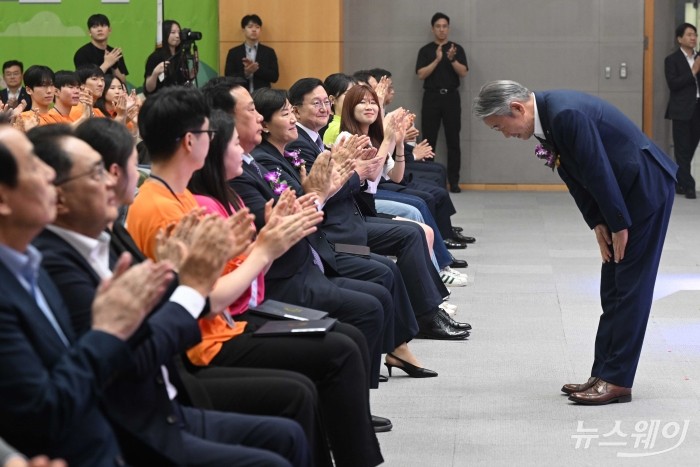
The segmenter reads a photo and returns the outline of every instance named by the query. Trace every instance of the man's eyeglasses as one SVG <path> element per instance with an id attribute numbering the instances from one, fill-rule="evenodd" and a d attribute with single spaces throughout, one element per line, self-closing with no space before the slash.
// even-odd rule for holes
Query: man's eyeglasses
<path id="1" fill-rule="evenodd" d="M 200 134 L 204 133 L 208 134 L 210 143 L 213 140 L 217 132 L 216 130 L 188 130 L 190 131 L 186 131 L 183 135 L 179 136 L 176 140 L 181 140 L 187 133 Z"/>
<path id="2" fill-rule="evenodd" d="M 90 170 L 80 174 L 70 177 L 55 181 L 54 184 L 55 186 L 59 186 L 67 183 L 74 180 L 87 176 L 96 181 L 103 181 L 106 173 L 106 169 L 103 162 L 101 161 L 95 163 Z"/>
<path id="3" fill-rule="evenodd" d="M 330 108 L 331 104 L 330 100 L 327 99 L 322 101 L 320 100 L 314 100 L 311 102 L 309 104 L 316 109 L 319 110 L 322 108 Z"/>

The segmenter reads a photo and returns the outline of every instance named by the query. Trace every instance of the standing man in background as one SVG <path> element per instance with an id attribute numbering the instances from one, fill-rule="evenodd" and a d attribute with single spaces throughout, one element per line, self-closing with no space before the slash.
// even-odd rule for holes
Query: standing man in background
<path id="1" fill-rule="evenodd" d="M 695 181 L 690 172 L 690 168 L 694 153 L 700 139 L 700 87 L 698 83 L 698 73 L 700 69 L 700 62 L 695 51 L 697 43 L 697 28 L 689 23 L 683 23 L 676 28 L 676 39 L 680 46 L 678 50 L 665 58 L 665 77 L 670 91 L 670 95 L 665 117 L 673 121 L 672 130 L 675 159 L 679 166 L 677 177 L 676 193 L 683 194 L 689 199 L 696 199 Z"/>
<path id="2" fill-rule="evenodd" d="M 269 87 L 279 79 L 279 72 L 275 50 L 259 43 L 259 36 L 262 26 L 262 19 L 255 13 L 242 17 L 241 24 L 245 37 L 245 42 L 240 45 L 229 50 L 226 60 L 225 69 L 225 76 L 241 77 L 248 81 L 248 89 L 251 94 L 257 89 Z"/>
<path id="3" fill-rule="evenodd" d="M 7 87 L 5 90 L 0 91 L 0 101 L 13 109 L 24 100 L 26 103 L 25 110 L 30 110 L 32 103 L 31 98 L 22 85 L 23 79 L 23 63 L 16 60 L 10 60 L 3 63 L 2 67 L 3 73 L 3 78 Z"/>
<path id="4" fill-rule="evenodd" d="M 108 45 L 108 40 L 111 33 L 111 28 L 109 20 L 104 14 L 94 14 L 89 17 L 87 22 L 90 38 L 90 42 L 86 44 L 77 50 L 74 56 L 74 64 L 76 69 L 86 65 L 93 64 L 101 68 L 106 75 L 110 73 L 116 76 L 125 84 L 128 73 L 120 47 L 114 48 Z"/>
<path id="5" fill-rule="evenodd" d="M 432 31 L 436 39 L 419 50 L 416 66 L 417 77 L 424 81 L 424 95 L 422 104 L 421 119 L 423 135 L 433 148 L 437 148 L 437 137 L 441 122 L 443 121 L 447 147 L 447 170 L 451 193 L 460 193 L 459 176 L 461 161 L 460 139 L 461 121 L 461 105 L 459 91 L 460 79 L 466 76 L 468 69 L 466 54 L 462 46 L 448 40 L 450 18 L 443 13 L 437 12 L 431 19 Z"/>

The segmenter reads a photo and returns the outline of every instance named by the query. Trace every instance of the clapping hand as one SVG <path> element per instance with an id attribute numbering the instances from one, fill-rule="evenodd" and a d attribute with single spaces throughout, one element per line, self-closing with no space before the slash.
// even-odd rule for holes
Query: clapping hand
<path id="1" fill-rule="evenodd" d="M 122 57 L 122 48 L 115 48 L 110 51 L 105 50 L 103 64 L 106 65 L 108 69 L 113 67 Z"/>
<path id="2" fill-rule="evenodd" d="M 418 161 L 434 158 L 435 154 L 427 139 L 424 139 L 413 148 L 413 155 L 415 160 Z"/>

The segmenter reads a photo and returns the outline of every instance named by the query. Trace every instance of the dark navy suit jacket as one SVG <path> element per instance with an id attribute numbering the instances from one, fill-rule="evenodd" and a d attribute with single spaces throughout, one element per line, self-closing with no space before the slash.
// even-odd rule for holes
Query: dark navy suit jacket
<path id="1" fill-rule="evenodd" d="M 50 306 L 63 332 L 72 345 L 67 348 L 35 302 L 4 264 L 0 262 L 0 378 L 0 435 L 24 454 L 31 456 L 42 454 L 65 459 L 72 466 L 116 466 L 121 456 L 113 431 L 98 406 L 100 393 L 116 375 L 132 367 L 133 363 L 127 345 L 116 337 L 97 331 L 89 331 L 75 340 L 68 313 L 60 294 L 45 271 L 41 270 L 38 285 Z"/>
<path id="2" fill-rule="evenodd" d="M 560 156 L 561 163 L 558 172 L 568 187 L 590 229 L 599 224 L 606 224 L 612 232 L 620 231 L 647 217 L 667 200 L 669 181 L 675 180 L 677 165 L 659 148 L 628 118 L 621 111 L 598 97 L 575 91 L 558 90 L 545 92 L 535 92 L 538 111 L 546 138 Z"/>
<path id="3" fill-rule="evenodd" d="M 166 364 L 171 378 L 176 377 L 177 371 L 171 363 L 173 357 L 200 341 L 201 337 L 197 322 L 181 305 L 166 301 L 149 316 L 142 326 L 149 332 L 139 332 L 142 338 L 131 344 L 135 365 L 128 375 L 117 379 L 104 391 L 105 411 L 116 428 L 125 456 L 130 463 L 145 465 L 154 462 L 162 465 L 177 464 L 184 458 L 183 443 L 179 426 L 162 377 L 160 366 Z M 71 245 L 51 231 L 44 230 L 33 242 L 44 254 L 43 265 L 52 276 L 69 306 L 77 333 L 83 333 L 90 324 L 90 309 L 100 278 L 83 257 Z"/>

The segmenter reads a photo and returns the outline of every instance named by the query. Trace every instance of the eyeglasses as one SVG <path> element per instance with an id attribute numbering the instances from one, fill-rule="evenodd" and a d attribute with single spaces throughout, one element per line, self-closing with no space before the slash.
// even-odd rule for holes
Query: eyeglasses
<path id="1" fill-rule="evenodd" d="M 106 169 L 103 162 L 101 161 L 95 163 L 90 170 L 80 174 L 70 177 L 65 178 L 54 182 L 54 186 L 59 186 L 67 183 L 74 180 L 87 176 L 96 181 L 103 181 L 106 173 Z"/>
<path id="2" fill-rule="evenodd" d="M 188 130 L 182 135 L 175 139 L 179 140 L 183 138 L 187 133 L 200 134 L 204 133 L 208 134 L 210 143 L 213 140 L 217 132 L 216 130 Z"/>
<path id="3" fill-rule="evenodd" d="M 314 100 L 311 102 L 309 104 L 316 109 L 319 110 L 322 108 L 330 108 L 331 104 L 330 100 L 327 99 L 322 101 L 320 100 Z"/>

